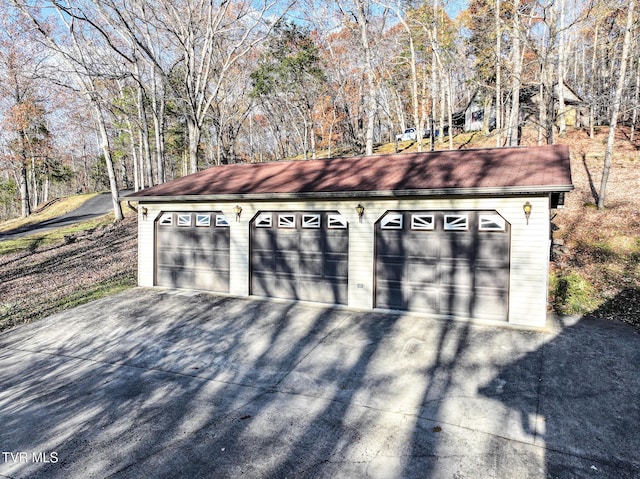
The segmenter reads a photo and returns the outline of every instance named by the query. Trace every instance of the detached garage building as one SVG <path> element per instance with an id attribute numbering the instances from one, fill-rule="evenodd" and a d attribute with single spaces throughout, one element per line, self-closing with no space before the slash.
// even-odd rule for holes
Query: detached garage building
<path id="1" fill-rule="evenodd" d="M 423 312 L 437 316 L 507 322 L 520 325 L 539 326 L 545 325 L 550 241 L 550 210 L 561 206 L 565 193 L 572 190 L 568 148 L 562 145 L 527 148 L 502 148 L 387 155 L 319 160 L 217 166 L 122 198 L 139 201 L 139 285 L 212 291 L 239 296 L 250 295 L 346 305 L 350 307 Z"/>

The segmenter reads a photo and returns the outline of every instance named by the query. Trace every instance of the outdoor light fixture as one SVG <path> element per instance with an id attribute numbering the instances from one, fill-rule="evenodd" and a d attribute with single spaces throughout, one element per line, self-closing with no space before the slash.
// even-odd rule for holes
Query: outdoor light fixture
<path id="1" fill-rule="evenodd" d="M 241 215 L 242 211 L 242 207 L 238 205 L 237 204 L 234 208 L 234 210 L 236 217 L 236 221 L 239 222 L 240 220 Z"/>
<path id="2" fill-rule="evenodd" d="M 528 226 L 529 222 L 529 218 L 531 214 L 532 206 L 528 201 L 523 205 L 523 209 L 526 219 L 526 223 Z"/>
<path id="3" fill-rule="evenodd" d="M 358 215 L 360 223 L 362 222 L 362 220 L 364 213 L 364 206 L 360 204 L 358 204 L 355 209 Z"/>
<path id="4" fill-rule="evenodd" d="M 147 218 L 148 211 L 147 207 L 142 207 L 141 210 L 143 219 L 146 220 Z"/>

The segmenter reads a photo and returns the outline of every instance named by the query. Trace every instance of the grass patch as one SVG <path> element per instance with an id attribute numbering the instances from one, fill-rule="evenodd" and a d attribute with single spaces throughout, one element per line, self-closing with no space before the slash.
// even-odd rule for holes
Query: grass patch
<path id="1" fill-rule="evenodd" d="M 62 298 L 53 305 L 50 313 L 72 308 L 76 307 L 101 298 L 115 294 L 134 287 L 137 285 L 137 272 L 127 272 L 127 273 L 114 277 L 102 282 L 88 285 L 86 289 L 80 290 Z"/>
<path id="2" fill-rule="evenodd" d="M 0 255 L 24 251 L 34 251 L 40 247 L 53 245 L 65 242 L 65 238 L 81 232 L 90 232 L 100 227 L 113 223 L 114 220 L 113 213 L 109 213 L 100 217 L 75 224 L 48 231 L 44 233 L 30 235 L 14 239 L 4 240 L 0 242 Z"/>
<path id="3" fill-rule="evenodd" d="M 595 292 L 594 286 L 577 272 L 570 272 L 566 274 L 555 273 L 550 276 L 550 290 L 552 302 L 556 311 L 563 314 L 584 314 L 595 310 L 599 305 Z"/>
<path id="4" fill-rule="evenodd" d="M 55 297 L 48 299 L 42 298 L 38 301 L 23 300 L 11 303 L 0 303 L 0 331 L 5 330 L 23 324 L 35 321 L 64 310 L 73 308 L 123 291 L 135 287 L 137 283 L 137 275 L 135 271 L 130 271 L 100 282 L 86 285 L 83 289 L 79 289 L 61 297 Z"/>

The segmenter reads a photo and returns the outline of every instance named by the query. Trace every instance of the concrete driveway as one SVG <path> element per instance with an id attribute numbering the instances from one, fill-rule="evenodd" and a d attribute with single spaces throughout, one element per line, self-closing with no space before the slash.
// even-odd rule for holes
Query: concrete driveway
<path id="1" fill-rule="evenodd" d="M 627 326 L 593 320 L 575 320 L 550 331 L 534 332 L 434 320 L 417 315 L 391 315 L 302 304 L 137 288 L 2 334 L 0 340 L 0 478 L 201 478 L 205 477 L 458 478 L 640 478 L 640 335 Z"/>

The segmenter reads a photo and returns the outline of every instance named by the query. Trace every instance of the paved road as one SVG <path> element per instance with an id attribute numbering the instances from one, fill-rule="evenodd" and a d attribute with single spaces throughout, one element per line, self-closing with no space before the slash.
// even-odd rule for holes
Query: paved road
<path id="1" fill-rule="evenodd" d="M 0 232 L 0 241 L 7 239 L 14 239 L 34 234 L 41 233 L 65 226 L 71 225 L 76 223 L 98 217 L 110 212 L 113 208 L 111 193 L 102 193 L 88 200 L 78 208 L 64 215 L 48 220 L 39 223 L 26 226 L 5 232 Z M 123 191 L 122 194 L 127 193 Z"/>
<path id="2" fill-rule="evenodd" d="M 296 303 L 136 288 L 4 333 L 0 337 L 0 477 L 19 478 L 288 478 L 419 478 L 423 479 L 604 478 L 630 479 L 640 477 L 640 335 L 628 326 L 599 320 L 574 318 L 546 331 L 535 332 L 435 320 L 418 315 L 384 314 Z"/>

